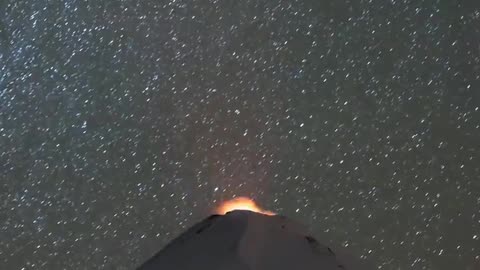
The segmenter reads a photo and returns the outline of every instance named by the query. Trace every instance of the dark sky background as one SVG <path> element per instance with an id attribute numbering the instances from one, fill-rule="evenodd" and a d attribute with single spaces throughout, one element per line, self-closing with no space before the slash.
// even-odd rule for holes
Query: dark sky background
<path id="1" fill-rule="evenodd" d="M 209 214 L 219 202 L 237 196 L 250 196 L 265 208 L 288 216 L 310 227 L 316 237 L 332 245 L 343 246 L 382 269 L 480 269 L 480 5 L 475 1 L 363 0 L 349 1 L 199 0 L 89 1 L 0 0 L 0 269 L 134 269 L 182 231 Z"/>

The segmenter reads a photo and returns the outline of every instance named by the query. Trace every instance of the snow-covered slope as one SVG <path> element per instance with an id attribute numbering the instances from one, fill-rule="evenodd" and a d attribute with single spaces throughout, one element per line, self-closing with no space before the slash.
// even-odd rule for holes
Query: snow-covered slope
<path id="1" fill-rule="evenodd" d="M 192 227 L 173 241 L 138 269 L 139 270 L 235 270 L 326 270 L 353 269 L 342 264 L 331 249 L 319 243 L 312 237 L 308 235 L 307 230 L 300 225 L 282 216 L 270 216 L 244 210 L 230 212 L 225 215 L 213 215 Z"/>

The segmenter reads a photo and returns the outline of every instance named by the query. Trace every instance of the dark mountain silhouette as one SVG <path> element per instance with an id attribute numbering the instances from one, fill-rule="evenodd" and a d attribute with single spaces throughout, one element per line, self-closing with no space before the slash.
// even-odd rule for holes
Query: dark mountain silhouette
<path id="1" fill-rule="evenodd" d="M 175 239 L 162 250 L 141 266 L 137 270 L 162 270 L 166 269 L 185 270 L 285 270 L 297 269 L 306 270 L 317 270 L 366 269 L 360 260 L 356 261 L 343 256 L 339 256 L 332 249 L 319 243 L 315 238 L 308 234 L 305 227 L 283 216 L 270 216 L 249 211 L 237 210 L 223 215 L 213 215 L 195 225 Z"/>

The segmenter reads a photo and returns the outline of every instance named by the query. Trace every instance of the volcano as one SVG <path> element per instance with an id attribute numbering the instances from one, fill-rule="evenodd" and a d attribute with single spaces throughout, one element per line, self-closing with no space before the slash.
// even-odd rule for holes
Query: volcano
<path id="1" fill-rule="evenodd" d="M 365 269 L 360 260 L 343 259 L 330 248 L 320 243 L 308 233 L 305 227 L 283 216 L 258 213 L 246 210 L 235 210 L 222 215 L 213 215 L 193 226 L 171 242 L 164 248 L 136 270 L 274 270 L 343 270 L 347 269 L 354 270 Z"/>

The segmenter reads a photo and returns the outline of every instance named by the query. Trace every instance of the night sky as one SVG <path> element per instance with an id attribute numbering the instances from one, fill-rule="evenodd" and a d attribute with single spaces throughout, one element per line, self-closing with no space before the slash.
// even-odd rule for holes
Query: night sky
<path id="1" fill-rule="evenodd" d="M 480 269 L 480 6 L 477 1 L 409 0 L 307 0 L 299 1 L 250 0 L 92 1 L 84 0 L 2 0 L 0 6 L 0 269 L 134 269 L 185 229 L 209 215 L 219 202 L 238 196 L 249 196 L 263 207 L 292 218 L 308 226 L 319 240 L 333 246 L 342 246 L 381 269 Z"/>

